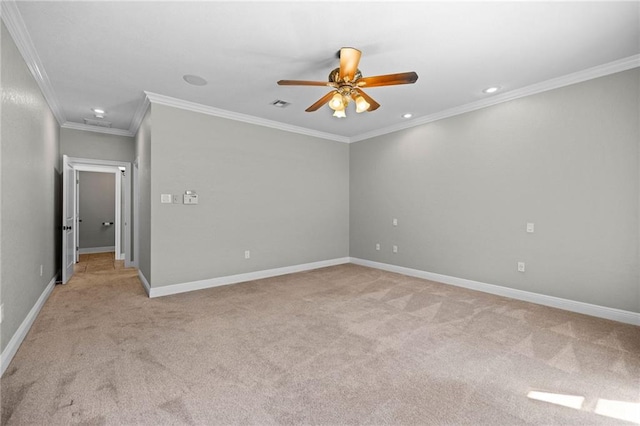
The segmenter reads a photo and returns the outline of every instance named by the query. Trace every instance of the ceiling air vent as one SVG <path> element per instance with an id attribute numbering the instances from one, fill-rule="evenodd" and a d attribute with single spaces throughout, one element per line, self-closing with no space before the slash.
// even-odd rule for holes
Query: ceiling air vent
<path id="1" fill-rule="evenodd" d="M 284 108 L 291 104 L 290 103 L 286 101 L 282 100 L 276 100 L 271 103 L 271 104 L 276 107 L 280 108 Z"/>
<path id="2" fill-rule="evenodd" d="M 88 125 L 98 126 L 100 127 L 111 128 L 113 122 L 96 119 L 94 119 L 84 118 L 84 123 Z"/>

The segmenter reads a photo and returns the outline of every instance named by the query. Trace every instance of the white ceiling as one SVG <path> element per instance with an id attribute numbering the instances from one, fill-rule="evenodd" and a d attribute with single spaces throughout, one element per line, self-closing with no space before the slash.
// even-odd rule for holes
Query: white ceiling
<path id="1" fill-rule="evenodd" d="M 135 130 L 134 115 L 143 103 L 146 91 L 237 113 L 350 139 L 409 124 L 400 115 L 411 111 L 415 121 L 492 97 L 503 96 L 542 82 L 640 54 L 639 2 L 334 2 L 120 2 L 15 2 L 11 21 L 29 37 L 51 91 L 50 95 L 59 105 L 64 121 L 79 123 L 92 116 L 91 107 L 102 107 L 115 129 Z M 328 106 L 313 113 L 303 111 L 329 90 L 323 87 L 276 86 L 279 79 L 326 80 L 329 72 L 339 64 L 335 53 L 345 45 L 363 50 L 360 68 L 364 76 L 416 70 L 420 79 L 413 85 L 372 88 L 366 91 L 383 106 L 375 112 L 357 114 L 351 105 L 346 119 L 334 119 Z M 182 78 L 186 73 L 201 76 L 210 83 L 202 87 L 188 85 Z M 496 95 L 483 94 L 482 89 L 495 85 L 503 88 Z M 292 103 L 284 109 L 269 104 L 278 98 Z"/>

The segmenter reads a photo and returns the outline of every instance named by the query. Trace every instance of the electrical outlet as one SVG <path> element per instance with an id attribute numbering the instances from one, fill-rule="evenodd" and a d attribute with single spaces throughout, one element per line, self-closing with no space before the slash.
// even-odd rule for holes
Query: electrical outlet
<path id="1" fill-rule="evenodd" d="M 517 270 L 520 272 L 525 272 L 525 263 L 523 262 L 518 262 L 517 265 Z"/>
<path id="2" fill-rule="evenodd" d="M 398 226 L 398 220 L 397 218 L 393 218 L 392 222 L 393 226 Z"/>
<path id="3" fill-rule="evenodd" d="M 247 249 L 244 253 L 245 260 L 246 259 L 250 259 L 250 251 L 248 250 Z"/>
<path id="4" fill-rule="evenodd" d="M 172 203 L 172 195 L 170 194 L 161 194 L 161 203 L 168 204 Z"/>
<path id="5" fill-rule="evenodd" d="M 534 223 L 527 223 L 526 226 L 526 232 L 529 233 L 534 233 Z"/>
<path id="6" fill-rule="evenodd" d="M 379 243 L 376 243 L 376 247 L 375 245 L 376 251 L 380 251 L 381 248 Z"/>
<path id="7" fill-rule="evenodd" d="M 397 245 L 393 245 L 393 253 L 398 253 L 398 247 Z"/>
<path id="8" fill-rule="evenodd" d="M 42 278 L 43 274 L 43 266 L 41 263 L 40 268 L 40 275 Z"/>

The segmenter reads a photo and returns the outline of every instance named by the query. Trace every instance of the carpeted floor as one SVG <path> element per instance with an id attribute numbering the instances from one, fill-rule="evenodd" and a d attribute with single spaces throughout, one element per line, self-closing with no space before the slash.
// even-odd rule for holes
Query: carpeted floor
<path id="1" fill-rule="evenodd" d="M 106 252 L 102 253 L 80 254 L 79 262 L 74 265 L 74 273 L 108 271 L 112 271 L 116 269 L 124 269 L 124 261 L 115 260 L 115 252 Z"/>
<path id="2" fill-rule="evenodd" d="M 480 424 L 503 425 L 532 424 L 629 424 L 640 416 L 640 328 L 353 265 L 340 266 L 155 299 L 147 298 L 134 270 L 122 268 L 121 262 L 88 256 L 78 267 L 78 272 L 67 285 L 56 287 L 1 381 L 2 424 L 261 424 L 406 424 Z"/>

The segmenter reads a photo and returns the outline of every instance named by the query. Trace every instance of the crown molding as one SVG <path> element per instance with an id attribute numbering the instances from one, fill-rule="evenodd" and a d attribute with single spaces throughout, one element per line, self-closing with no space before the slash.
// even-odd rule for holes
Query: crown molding
<path id="1" fill-rule="evenodd" d="M 325 139 L 346 143 L 350 143 L 350 138 L 342 136 L 288 124 L 230 111 L 225 110 L 205 105 L 144 91 L 151 103 L 168 106 L 200 113 L 247 123 L 310 136 Z"/>
<path id="2" fill-rule="evenodd" d="M 149 98 L 145 92 L 145 95 L 135 112 L 130 125 L 129 131 L 132 135 L 136 134 L 148 109 L 150 106 L 150 102 Z"/>
<path id="3" fill-rule="evenodd" d="M 16 45 L 41 91 L 53 114 L 60 126 L 67 121 L 61 105 L 58 101 L 48 76 L 43 66 L 28 32 L 18 8 L 16 2 L 12 0 L 2 0 L 1 11 L 0 15 Z"/>
<path id="4" fill-rule="evenodd" d="M 635 68 L 640 67 L 640 55 L 634 55 L 629 57 L 555 78 L 500 94 L 489 98 L 459 106 L 395 125 L 354 136 L 350 138 L 350 143 L 364 140 L 410 128 L 484 108 L 501 103 L 559 88 Z"/>
<path id="5" fill-rule="evenodd" d="M 109 128 L 89 125 L 81 123 L 66 121 L 61 126 L 62 128 L 100 133 L 114 135 L 119 136 L 134 137 L 136 134 L 128 130 L 119 129 L 115 128 Z"/>
<path id="6" fill-rule="evenodd" d="M 247 123 L 345 143 L 352 143 L 419 126 L 436 121 L 528 96 L 639 67 L 640 67 L 640 55 L 636 55 L 514 90 L 484 99 L 390 126 L 350 137 L 338 135 L 221 109 L 145 91 L 145 96 L 135 112 L 128 130 L 105 128 L 67 121 L 61 105 L 58 101 L 50 81 L 29 35 L 15 0 L 2 0 L 0 15 L 56 119 L 61 127 L 122 136 L 135 136 L 150 104 L 154 103 Z"/>
<path id="7" fill-rule="evenodd" d="M 517 99 L 601 77 L 635 68 L 640 67 L 640 54 L 632 56 L 531 85 L 474 102 L 452 108 L 405 122 L 350 137 L 342 136 L 301 127 L 216 108 L 196 103 L 149 92 L 145 92 L 147 98 L 150 102 L 248 123 L 321 138 L 347 143 L 352 143 L 419 126 L 440 120 Z M 141 106 L 138 111 L 142 111 L 142 118 L 148 106 Z"/>

